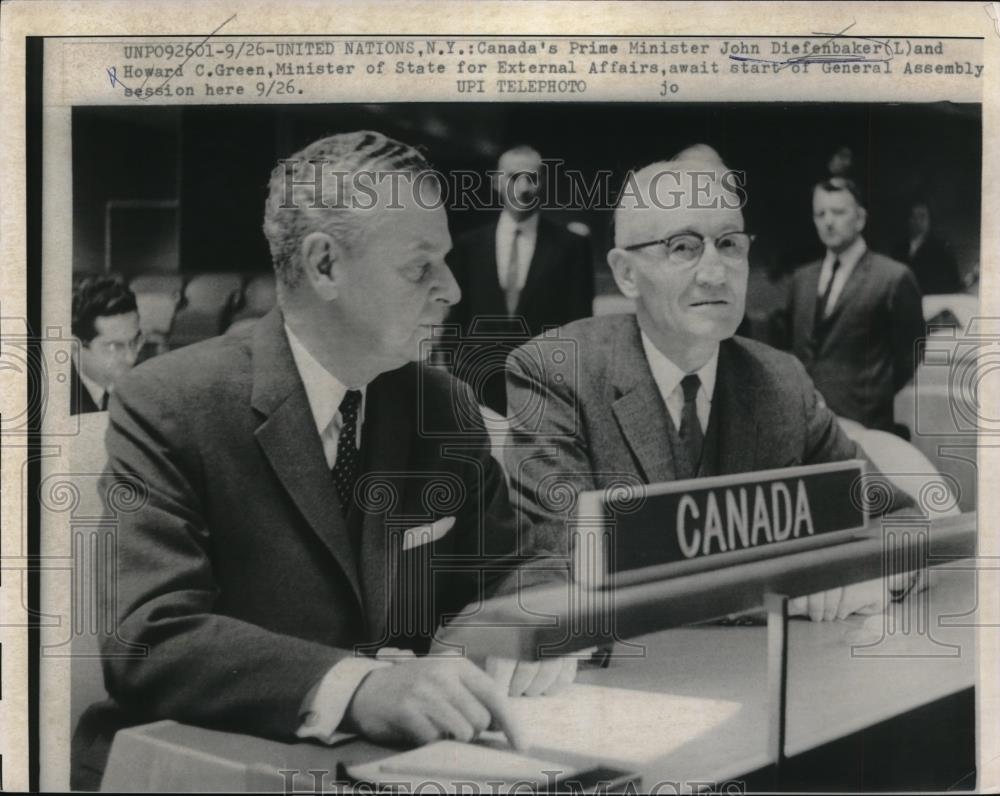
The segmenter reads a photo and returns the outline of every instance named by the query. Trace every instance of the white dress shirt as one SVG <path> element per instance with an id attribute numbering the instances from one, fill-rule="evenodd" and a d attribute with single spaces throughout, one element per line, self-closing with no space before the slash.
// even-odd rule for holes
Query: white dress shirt
<path id="1" fill-rule="evenodd" d="M 912 258 L 917 251 L 924 243 L 928 237 L 927 232 L 910 239 L 909 244 L 909 256 Z"/>
<path id="2" fill-rule="evenodd" d="M 343 426 L 343 419 L 338 408 L 349 389 L 314 358 L 286 325 L 285 330 L 296 367 L 302 380 L 315 424 L 321 439 L 328 468 L 332 469 L 335 463 L 340 431 Z M 365 410 L 366 387 L 361 387 L 362 399 L 356 426 L 357 431 L 356 446 L 360 449 Z"/>
<path id="3" fill-rule="evenodd" d="M 333 666 L 305 698 L 300 713 L 304 721 L 297 732 L 297 737 L 317 739 L 325 743 L 332 743 L 349 736 L 337 731 L 352 698 L 364 677 L 374 669 L 392 664 L 365 657 L 344 658 Z M 296 367 L 304 386 L 316 429 L 320 437 L 328 469 L 332 469 L 336 461 L 337 447 L 344 421 L 338 407 L 349 389 L 314 358 L 286 324 L 285 330 Z M 366 394 L 366 387 L 361 387 L 362 398 L 357 425 L 357 444 L 360 449 Z M 335 488 L 331 477 L 330 490 Z"/>
<path id="4" fill-rule="evenodd" d="M 111 390 L 103 387 L 88 377 L 84 374 L 81 367 L 77 371 L 81 382 L 92 398 L 97 407 L 101 408 L 104 396 L 107 391 L 109 395 Z"/>
<path id="5" fill-rule="evenodd" d="M 836 259 L 840 259 L 840 265 L 833 279 L 833 284 L 826 308 L 825 314 L 829 315 L 836 305 L 837 301 L 853 271 L 866 251 L 866 243 L 860 235 L 845 251 L 838 255 L 828 250 L 821 268 L 817 293 L 818 298 L 823 295 L 830 280 L 833 264 Z"/>
<path id="6" fill-rule="evenodd" d="M 499 283 L 502 288 L 507 289 L 508 272 L 511 262 L 511 249 L 515 242 L 515 230 L 521 232 L 517 237 L 517 258 L 518 270 L 515 285 L 519 292 L 524 288 L 537 240 L 538 214 L 536 213 L 518 223 L 505 209 L 501 214 L 497 225 L 496 238 L 496 257 Z"/>
<path id="7" fill-rule="evenodd" d="M 642 345 L 655 382 L 672 420 L 676 431 L 680 429 L 684 398 L 681 381 L 688 374 L 669 359 L 659 350 L 645 332 L 641 332 Z M 703 433 L 707 430 L 716 380 L 718 361 L 718 346 L 710 358 L 696 373 L 701 381 L 695 401 L 698 419 Z"/>

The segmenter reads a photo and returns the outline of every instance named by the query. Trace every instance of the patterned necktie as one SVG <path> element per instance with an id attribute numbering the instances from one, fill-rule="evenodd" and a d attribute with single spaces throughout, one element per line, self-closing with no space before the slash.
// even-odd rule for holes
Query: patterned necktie
<path id="1" fill-rule="evenodd" d="M 332 470 L 332 474 L 344 516 L 347 512 L 358 473 L 360 457 L 357 441 L 357 420 L 363 394 L 358 390 L 348 390 L 339 407 L 342 420 L 342 425 L 338 441 L 336 460 Z"/>
<path id="2" fill-rule="evenodd" d="M 515 227 L 511 245 L 504 291 L 506 307 L 509 315 L 513 315 L 517 306 L 520 291 L 518 285 L 518 281 L 520 269 L 519 244 L 521 237 L 521 231 L 519 227 Z"/>
<path id="3" fill-rule="evenodd" d="M 688 467 L 677 474 L 681 479 L 696 477 L 701 458 L 703 443 L 703 433 L 698 416 L 696 399 L 701 382 L 697 374 L 691 374 L 684 377 L 681 381 L 681 386 L 684 398 L 679 435 L 685 450 Z"/>
<path id="4" fill-rule="evenodd" d="M 841 263 L 838 257 L 833 262 L 830 277 L 826 287 L 822 295 L 817 302 L 815 316 L 814 330 L 818 332 L 826 316 L 829 302 L 835 278 Z"/>

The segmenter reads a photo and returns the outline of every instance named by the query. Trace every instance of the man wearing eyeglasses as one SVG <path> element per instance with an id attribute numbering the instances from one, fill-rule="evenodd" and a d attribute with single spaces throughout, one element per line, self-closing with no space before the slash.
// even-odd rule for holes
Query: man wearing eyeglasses
<path id="1" fill-rule="evenodd" d="M 78 360 L 71 363 L 71 378 L 70 413 L 73 415 L 107 410 L 109 398 L 116 382 L 135 365 L 143 343 L 135 294 L 116 278 L 102 275 L 83 279 L 74 287 L 72 307 L 72 333 L 79 343 Z"/>
<path id="2" fill-rule="evenodd" d="M 738 183 L 719 161 L 687 160 L 655 163 L 629 175 L 615 214 L 614 248 L 606 256 L 620 291 L 636 303 L 635 315 L 604 315 L 563 326 L 557 338 L 539 338 L 515 351 L 507 361 L 512 443 L 507 454 L 515 506 L 538 546 L 557 556 L 568 556 L 573 503 L 565 494 L 603 488 L 630 479 L 651 483 L 853 459 L 860 453 L 820 400 L 801 363 L 791 355 L 734 335 L 744 313 L 751 236 L 745 230 Z M 878 610 L 881 589 L 861 584 L 803 598 L 796 607 L 815 620 L 834 619 L 859 610 Z"/>

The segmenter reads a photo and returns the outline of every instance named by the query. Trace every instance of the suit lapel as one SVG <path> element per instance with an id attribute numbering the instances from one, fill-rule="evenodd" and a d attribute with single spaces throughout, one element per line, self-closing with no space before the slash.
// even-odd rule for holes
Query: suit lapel
<path id="1" fill-rule="evenodd" d="M 482 229 L 479 247 L 482 254 L 478 263 L 474 263 L 471 267 L 487 269 L 482 275 L 469 281 L 470 286 L 478 287 L 482 292 L 482 298 L 476 303 L 477 307 L 476 313 L 487 315 L 506 315 L 506 309 L 504 291 L 499 281 L 496 247 L 497 239 L 497 223 L 494 223 Z"/>
<path id="2" fill-rule="evenodd" d="M 806 288 L 806 294 L 803 298 L 803 311 L 804 327 L 812 335 L 815 325 L 815 317 L 818 301 L 818 292 L 820 275 L 822 267 L 822 261 L 807 266 L 801 282 Z"/>
<path id="3" fill-rule="evenodd" d="M 706 438 L 706 446 L 714 436 L 713 443 L 718 446 L 718 473 L 713 472 L 711 460 L 704 471 L 699 470 L 699 475 L 729 474 L 750 471 L 756 468 L 757 424 L 752 407 L 756 399 L 756 387 L 753 373 L 734 338 L 720 343 L 717 374 Z"/>
<path id="4" fill-rule="evenodd" d="M 667 409 L 654 380 L 643 350 L 638 323 L 634 318 L 615 342 L 613 384 L 617 396 L 612 405 L 613 412 L 629 448 L 638 462 L 647 484 L 675 480 L 675 471 L 670 452 Z"/>
<path id="5" fill-rule="evenodd" d="M 551 262 L 556 253 L 555 244 L 544 220 L 540 216 L 537 225 L 535 247 L 530 262 L 526 280 L 518 298 L 517 313 L 522 315 L 525 306 L 536 290 L 536 286 L 540 283 L 546 265 Z"/>
<path id="6" fill-rule="evenodd" d="M 828 328 L 834 324 L 845 308 L 850 307 L 858 301 L 859 296 L 863 295 L 870 270 L 870 251 L 866 250 L 858 262 L 844 285 L 840 294 L 831 312 L 824 321 L 824 326 Z"/>
<path id="7" fill-rule="evenodd" d="M 251 401 L 253 408 L 265 417 L 255 433 L 258 442 L 280 481 L 305 519 L 340 566 L 357 596 L 359 605 L 363 605 L 355 555 L 313 419 L 306 394 L 289 348 L 280 311 L 275 309 L 257 323 L 253 340 L 253 391 Z"/>
<path id="8" fill-rule="evenodd" d="M 377 643 L 384 639 L 389 606 L 395 589 L 404 528 L 392 528 L 392 520 L 406 515 L 405 504 L 410 441 L 414 422 L 416 388 L 408 383 L 413 370 L 409 367 L 381 375 L 370 385 L 367 394 L 362 440 L 366 463 L 360 493 L 370 493 L 373 505 L 380 502 L 375 497 L 380 494 L 394 495 L 392 502 L 381 511 L 368 511 L 362 496 L 361 581 L 366 609 L 366 619 L 369 639 Z"/>

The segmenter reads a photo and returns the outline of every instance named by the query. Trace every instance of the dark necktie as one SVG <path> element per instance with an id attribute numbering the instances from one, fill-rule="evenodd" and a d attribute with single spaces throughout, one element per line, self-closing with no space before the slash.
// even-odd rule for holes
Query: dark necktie
<path id="1" fill-rule="evenodd" d="M 681 383 L 684 399 L 679 436 L 684 447 L 688 465 L 683 472 L 678 473 L 679 478 L 692 478 L 696 476 L 701 457 L 703 444 L 703 434 L 697 411 L 696 397 L 701 383 L 699 377 L 695 374 L 689 374 L 682 379 Z"/>
<path id="2" fill-rule="evenodd" d="M 109 392 L 106 390 L 103 394 L 101 400 L 100 407 L 101 411 L 107 411 L 109 403 Z"/>
<path id="3" fill-rule="evenodd" d="M 339 407 L 342 419 L 342 424 L 338 441 L 336 460 L 332 470 L 332 474 L 344 515 L 346 516 L 358 473 L 360 456 L 357 444 L 357 423 L 362 394 L 359 390 L 348 390 Z"/>
<path id="4" fill-rule="evenodd" d="M 829 281 L 821 297 L 817 300 L 814 323 L 814 330 L 818 332 L 825 318 L 835 278 L 841 263 L 838 257 L 833 262 Z"/>

